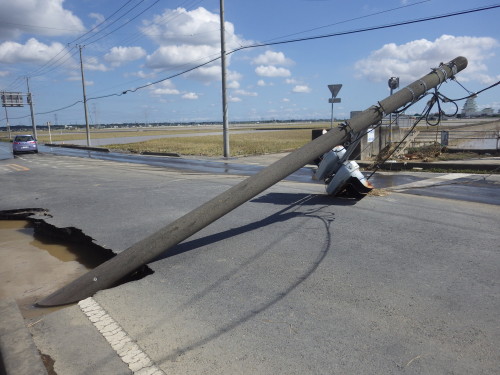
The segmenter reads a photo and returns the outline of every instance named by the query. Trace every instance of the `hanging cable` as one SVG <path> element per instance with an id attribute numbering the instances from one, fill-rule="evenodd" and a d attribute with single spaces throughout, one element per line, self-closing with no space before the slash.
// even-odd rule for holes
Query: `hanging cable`
<path id="1" fill-rule="evenodd" d="M 456 82 L 467 91 L 470 95 L 467 96 L 462 98 L 454 99 L 446 99 L 452 102 L 457 101 L 465 100 L 469 98 L 474 97 L 478 95 L 483 92 L 488 90 L 499 85 L 500 85 L 500 80 L 493 84 L 477 92 L 472 92 L 467 89 L 457 81 L 455 80 L 457 79 L 452 78 L 452 80 L 454 80 Z"/>
<path id="2" fill-rule="evenodd" d="M 90 41 L 85 44 L 88 45 L 95 43 L 100 40 L 119 30 L 120 29 L 136 19 L 151 8 L 157 4 L 161 0 L 156 0 L 155 2 L 133 17 L 129 20 L 118 27 L 114 29 L 108 33 L 96 39 Z M 87 39 L 92 39 L 92 37 L 91 37 Z M 84 41 L 87 40 L 86 38 Z"/>
<path id="3" fill-rule="evenodd" d="M 244 49 L 259 48 L 259 47 L 298 42 L 339 36 L 396 27 L 417 23 L 440 19 L 477 12 L 499 8 L 500 4 L 495 5 L 465 10 L 434 16 L 384 25 L 365 28 L 310 37 L 269 43 L 256 44 L 240 47 L 226 53 L 228 55 Z M 120 93 L 116 93 L 89 98 L 88 100 L 92 100 L 116 96 L 121 96 L 129 92 L 135 92 L 144 88 L 169 80 L 205 66 L 220 59 L 220 56 L 203 63 L 182 71 L 178 73 L 132 89 L 128 89 Z M 500 81 L 480 91 L 475 95 L 498 85 Z M 466 98 L 450 100 L 452 99 L 445 98 L 451 102 L 461 100 Z M 40 114 L 56 112 L 58 110 L 51 110 Z M 154 3 L 141 13 L 141 14 L 157 3 L 159 0 Z M 75 104 L 61 108 L 63 109 L 68 108 L 76 104 Z M 103 38 L 102 37 L 91 42 L 92 43 Z"/>

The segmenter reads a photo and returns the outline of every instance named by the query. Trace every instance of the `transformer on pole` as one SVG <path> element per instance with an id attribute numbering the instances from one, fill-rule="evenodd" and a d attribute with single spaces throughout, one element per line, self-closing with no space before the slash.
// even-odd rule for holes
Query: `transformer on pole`
<path id="1" fill-rule="evenodd" d="M 255 175 L 249 177 L 213 198 L 197 208 L 170 223 L 156 232 L 136 243 L 109 260 L 38 302 L 38 306 L 53 306 L 67 304 L 87 298 L 102 289 L 108 288 L 122 278 L 138 269 L 181 242 L 246 202 L 313 160 L 330 151 L 337 145 L 346 145 L 356 141 L 370 126 L 379 123 L 383 117 L 410 103 L 417 102 L 427 91 L 436 87 L 467 67 L 467 58 L 458 57 L 448 63 L 441 65 L 423 77 L 393 95 L 381 100 L 356 116 L 305 145 L 272 164 Z M 352 165 L 345 165 L 351 175 L 352 169 Z"/>

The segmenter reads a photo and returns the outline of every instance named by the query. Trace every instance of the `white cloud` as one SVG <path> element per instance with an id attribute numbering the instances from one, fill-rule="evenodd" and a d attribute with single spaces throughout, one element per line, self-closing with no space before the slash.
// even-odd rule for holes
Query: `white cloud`
<path id="1" fill-rule="evenodd" d="M 0 77 L 4 77 L 9 75 L 11 73 L 7 71 L 0 71 Z"/>
<path id="2" fill-rule="evenodd" d="M 237 81 L 241 80 L 243 76 L 239 73 L 235 71 L 229 70 L 227 72 L 227 78 L 228 80 Z"/>
<path id="3" fill-rule="evenodd" d="M 297 85 L 291 90 L 295 93 L 307 93 L 311 92 L 311 89 L 306 85 Z"/>
<path id="4" fill-rule="evenodd" d="M 186 76 L 208 84 L 209 83 L 215 81 L 221 80 L 221 67 L 218 65 L 208 65 L 203 67 L 202 67 L 192 71 L 186 74 Z"/>
<path id="5" fill-rule="evenodd" d="M 249 92 L 245 90 L 235 90 L 234 93 L 238 95 L 247 96 L 256 96 L 259 95 L 255 92 Z"/>
<path id="6" fill-rule="evenodd" d="M 242 99 L 238 97 L 234 97 L 230 96 L 228 99 L 229 102 L 234 102 L 232 103 L 241 102 L 242 100 Z"/>
<path id="7" fill-rule="evenodd" d="M 291 75 L 291 72 L 287 69 L 270 65 L 271 66 L 265 66 L 261 65 L 256 68 L 255 71 L 257 75 L 267 77 L 287 77 Z"/>
<path id="8" fill-rule="evenodd" d="M 196 93 L 190 92 L 189 93 L 185 93 L 182 97 L 183 99 L 194 100 L 198 99 L 198 95 Z"/>
<path id="9" fill-rule="evenodd" d="M 120 46 L 111 48 L 110 52 L 104 56 L 105 61 L 109 62 L 113 66 L 118 66 L 125 62 L 137 60 L 145 56 L 146 56 L 146 51 L 141 47 L 125 47 Z"/>
<path id="10" fill-rule="evenodd" d="M 287 66 L 293 64 L 293 61 L 285 56 L 282 52 L 276 52 L 268 50 L 265 53 L 258 56 L 252 61 L 253 64 L 260 65 L 282 65 Z"/>
<path id="11" fill-rule="evenodd" d="M 100 63 L 96 57 L 88 56 L 84 58 L 84 69 L 88 70 L 97 71 L 107 71 L 108 69 L 104 64 Z"/>
<path id="12" fill-rule="evenodd" d="M 227 84 L 227 88 L 232 89 L 237 89 L 241 86 L 240 85 L 238 81 L 231 81 Z"/>
<path id="13" fill-rule="evenodd" d="M 90 12 L 89 17 L 95 19 L 95 23 L 90 27 L 93 28 L 103 23 L 105 19 L 104 15 L 103 15 L 99 13 L 91 13 Z M 94 32 L 98 31 L 100 29 L 95 29 Z"/>
<path id="14" fill-rule="evenodd" d="M 81 81 L 81 75 L 80 75 L 75 72 L 74 73 L 70 73 L 70 74 L 66 79 L 66 81 Z"/>
<path id="15" fill-rule="evenodd" d="M 155 77 L 157 75 L 153 72 L 154 73 L 147 73 L 141 70 L 138 70 L 140 71 L 125 74 L 125 76 L 136 76 L 143 79 L 146 79 Z"/>
<path id="16" fill-rule="evenodd" d="M 146 58 L 146 67 L 153 69 L 186 69 L 207 62 L 220 55 L 220 19 L 218 14 L 209 12 L 203 6 L 189 12 L 185 8 L 167 9 L 163 14 L 155 16 L 152 20 L 145 21 L 141 31 L 160 46 Z M 220 80 L 220 61 L 216 60 L 212 63 L 190 73 L 188 77 L 199 79 L 206 82 Z M 235 35 L 233 23 L 225 22 L 226 40 L 226 49 L 231 50 L 247 42 Z M 229 55 L 227 62 L 229 67 L 230 61 Z"/>
<path id="17" fill-rule="evenodd" d="M 298 84 L 298 81 L 292 78 L 290 79 L 286 79 L 285 82 L 287 84 Z"/>
<path id="18" fill-rule="evenodd" d="M 35 34 L 48 36 L 71 35 L 75 35 L 85 31 L 82 21 L 71 12 L 63 7 L 64 0 L 24 0 L 20 1 L 0 1 L 0 38 L 16 38 L 24 34 Z"/>
<path id="19" fill-rule="evenodd" d="M 64 45 L 55 42 L 49 45 L 39 42 L 36 38 L 30 38 L 24 45 L 16 42 L 7 41 L 0 44 L 0 63 L 32 63 L 36 64 L 45 63 L 65 49 Z"/>
<path id="20" fill-rule="evenodd" d="M 441 62 L 447 62 L 458 56 L 465 56 L 468 60 L 468 67 L 460 75 L 461 80 L 476 79 L 484 83 L 491 83 L 495 79 L 488 74 L 488 69 L 484 61 L 493 54 L 492 50 L 499 46 L 498 40 L 488 37 L 476 37 L 443 35 L 434 41 L 424 39 L 416 40 L 400 45 L 393 43 L 386 44 L 381 48 L 372 52 L 370 56 L 355 63 L 356 77 L 376 82 L 386 81 L 390 76 L 398 76 L 403 82 L 411 82 L 417 79 L 429 71 L 431 67 L 435 67 Z"/>
<path id="21" fill-rule="evenodd" d="M 175 86 L 171 81 L 167 80 L 153 86 L 152 85 L 151 92 L 155 95 L 179 95 L 180 93 Z"/>
<path id="22" fill-rule="evenodd" d="M 218 53 L 220 53 L 216 47 L 207 45 L 195 46 L 197 45 L 166 45 L 160 47 L 152 54 L 147 56 L 146 63 L 147 67 L 154 69 L 178 68 L 188 68 L 205 62 Z"/>
<path id="23" fill-rule="evenodd" d="M 267 82 L 261 79 L 259 81 L 258 79 L 257 85 L 261 87 L 267 87 L 274 86 L 274 83 L 272 82 Z"/>

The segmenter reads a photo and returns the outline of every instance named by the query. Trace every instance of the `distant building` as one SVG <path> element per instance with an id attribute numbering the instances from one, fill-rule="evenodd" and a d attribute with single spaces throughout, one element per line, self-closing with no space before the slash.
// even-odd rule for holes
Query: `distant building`
<path id="1" fill-rule="evenodd" d="M 487 107 L 489 108 L 485 108 L 481 111 L 481 115 L 484 116 L 492 116 L 494 115 L 494 111 L 493 108 Z"/>
<path id="2" fill-rule="evenodd" d="M 463 117 L 471 117 L 476 116 L 478 115 L 477 106 L 475 99 L 475 97 L 471 97 L 466 100 L 461 113 Z"/>

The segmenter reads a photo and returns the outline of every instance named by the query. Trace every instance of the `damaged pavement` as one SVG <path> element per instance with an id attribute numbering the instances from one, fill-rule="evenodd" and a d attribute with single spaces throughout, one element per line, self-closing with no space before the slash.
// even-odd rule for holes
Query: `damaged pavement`
<path id="1" fill-rule="evenodd" d="M 498 368 L 498 326 L 495 321 L 499 306 L 498 207 L 491 205 L 393 193 L 382 196 L 369 196 L 359 201 L 325 196 L 324 185 L 310 183 L 280 182 L 148 264 L 153 273 L 141 279 L 96 293 L 92 298 L 25 323 L 37 351 L 47 360 L 49 371 L 56 374 L 205 373 L 233 374 L 278 373 L 477 373 L 494 374 Z M 0 211 L 43 208 L 30 217 L 58 228 L 75 228 L 99 246 L 116 254 L 242 180 L 239 176 L 190 173 L 124 163 L 41 154 L 13 160 L 27 169 L 2 174 Z"/>

